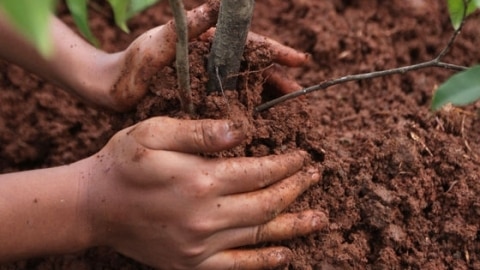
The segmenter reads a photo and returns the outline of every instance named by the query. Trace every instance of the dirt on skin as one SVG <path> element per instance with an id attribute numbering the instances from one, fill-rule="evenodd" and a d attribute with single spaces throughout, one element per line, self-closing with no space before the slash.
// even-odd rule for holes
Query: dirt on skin
<path id="1" fill-rule="evenodd" d="M 322 172 L 322 181 L 302 195 L 287 211 L 319 209 L 328 213 L 329 223 L 325 230 L 308 236 L 282 242 L 294 251 L 295 257 L 289 269 L 480 269 L 480 171 L 480 139 L 479 102 L 461 109 L 451 108 L 434 113 L 429 110 L 432 91 L 453 72 L 437 69 L 428 69 L 405 74 L 344 84 L 281 104 L 261 113 L 255 113 L 254 108 L 275 94 L 259 70 L 269 66 L 271 62 L 269 53 L 264 47 L 248 45 L 238 91 L 226 91 L 226 97 L 205 94 L 206 77 L 205 62 L 209 48 L 208 42 L 194 41 L 190 44 L 192 67 L 192 85 L 198 118 L 231 118 L 243 122 L 248 131 L 246 142 L 230 151 L 220 153 L 216 156 L 259 156 L 285 152 L 300 148 L 310 152 L 314 163 Z M 256 3 L 252 29 L 292 47 L 312 54 L 312 61 L 304 67 L 286 70 L 303 85 L 308 86 L 340 76 L 407 65 L 431 59 L 444 47 L 452 32 L 444 1 L 429 0 L 357 1 L 340 0 L 322 1 L 264 0 Z M 174 67 L 159 70 L 151 85 L 149 94 L 132 113 L 120 115 L 111 114 L 92 108 L 41 79 L 13 65 L 0 61 L 0 173 L 66 164 L 96 153 L 117 130 L 151 116 L 164 115 L 186 118 L 179 110 Z M 171 16 L 166 3 L 161 3 L 137 16 L 130 23 L 132 34 L 124 34 L 116 28 L 103 1 L 92 13 L 91 24 L 104 49 L 111 52 L 123 49 L 137 36 L 154 26 L 165 23 Z M 75 254 L 35 259 L 4 265 L 0 269 L 149 269 L 104 247 Z M 444 61 L 469 66 L 480 60 L 480 17 L 475 13 L 468 21 L 458 40 Z M 73 21 L 62 7 L 58 15 L 71 26 Z M 186 1 L 187 7 L 192 8 L 202 1 Z"/>

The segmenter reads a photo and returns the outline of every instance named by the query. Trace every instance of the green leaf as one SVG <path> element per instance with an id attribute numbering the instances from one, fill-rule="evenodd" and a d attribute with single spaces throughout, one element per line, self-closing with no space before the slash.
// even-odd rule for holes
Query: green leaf
<path id="1" fill-rule="evenodd" d="M 130 18 L 140 12 L 151 6 L 156 3 L 162 1 L 160 0 L 130 0 L 130 6 L 127 17 Z"/>
<path id="2" fill-rule="evenodd" d="M 115 22 L 117 26 L 125 32 L 129 32 L 126 22 L 128 19 L 127 15 L 128 11 L 129 1 L 123 0 L 108 0 L 108 1 L 112 8 L 114 13 Z"/>
<path id="3" fill-rule="evenodd" d="M 128 19 L 159 1 L 160 0 L 108 0 L 109 3 L 114 13 L 115 22 L 118 27 L 124 31 L 128 33 L 129 31 L 127 24 Z"/>
<path id="4" fill-rule="evenodd" d="M 92 33 L 90 28 L 88 24 L 88 19 L 87 0 L 66 0 L 67 6 L 71 13 L 75 23 L 79 30 L 84 36 L 88 40 L 93 44 L 98 47 L 99 46 L 99 42 Z"/>
<path id="5" fill-rule="evenodd" d="M 447 103 L 451 103 L 458 106 L 466 105 L 480 99 L 480 64 L 465 71 L 458 73 L 451 77 L 444 83 L 440 86 L 434 94 L 431 106 L 433 110 L 437 110 Z"/>
<path id="6" fill-rule="evenodd" d="M 56 0 L 43 0 L 39 1 L 23 0 L 0 0 L 0 8 L 2 8 L 8 18 L 12 23 L 26 39 L 33 43 L 40 53 L 45 57 L 51 56 L 53 52 L 53 45 L 49 25 L 53 10 L 56 4 Z"/>
<path id="7" fill-rule="evenodd" d="M 452 24 L 455 30 L 457 30 L 460 26 L 462 22 L 463 18 L 464 11 L 465 9 L 464 0 L 447 0 L 447 4 L 448 10 Z M 477 7 L 480 7 L 480 0 L 467 0 L 468 4 L 467 13 L 466 11 L 465 17 L 469 15 L 476 10 Z"/>

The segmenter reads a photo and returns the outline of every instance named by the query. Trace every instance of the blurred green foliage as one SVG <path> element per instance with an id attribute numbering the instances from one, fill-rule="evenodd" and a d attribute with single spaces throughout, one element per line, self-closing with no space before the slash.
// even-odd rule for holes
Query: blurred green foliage
<path id="1" fill-rule="evenodd" d="M 28 40 L 34 44 L 41 54 L 47 57 L 52 54 L 52 41 L 49 29 L 49 18 L 54 11 L 57 4 L 57 0 L 0 0 L 0 9 L 4 12 L 8 19 Z M 115 22 L 123 31 L 128 32 L 127 22 L 131 17 L 159 1 L 160 0 L 107 0 L 112 8 L 114 14 Z M 88 23 L 88 0 L 66 0 L 67 6 L 79 30 L 87 40 L 98 47 L 98 41 L 92 33 Z"/>
<path id="2" fill-rule="evenodd" d="M 451 77 L 438 88 L 435 92 L 432 102 L 432 109 L 436 110 L 449 103 L 459 106 L 464 105 L 471 103 L 480 98 L 480 64 L 470 68 L 465 71 L 456 74 Z"/>
<path id="3" fill-rule="evenodd" d="M 18 31 L 24 35 L 29 41 L 33 43 L 42 54 L 46 56 L 51 55 L 52 51 L 52 39 L 50 37 L 49 29 L 48 27 L 50 14 L 55 7 L 57 2 L 56 0 L 37 0 L 33 1 L 29 0 L 0 0 L 0 8 L 8 19 Z"/>
<path id="4" fill-rule="evenodd" d="M 464 17 L 464 12 L 466 17 L 467 16 L 474 12 L 479 5 L 480 4 L 480 0 L 447 0 L 447 5 L 449 14 L 451 21 L 452 25 L 456 31 L 460 26 Z M 465 5 L 467 5 L 467 10 L 465 10 Z"/>
<path id="5" fill-rule="evenodd" d="M 477 65 L 455 75 L 451 77 L 436 90 L 433 95 L 431 107 L 434 110 L 438 110 L 443 106 L 450 103 L 459 106 L 466 105 L 472 103 L 480 98 L 480 66 Z M 480 0 L 447 0 L 448 9 L 453 28 L 458 30 L 466 16 L 470 15 L 472 13 L 478 8 L 480 7 Z"/>

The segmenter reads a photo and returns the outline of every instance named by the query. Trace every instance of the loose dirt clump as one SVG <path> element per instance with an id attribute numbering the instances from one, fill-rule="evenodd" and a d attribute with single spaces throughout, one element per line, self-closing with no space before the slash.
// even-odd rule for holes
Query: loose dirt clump
<path id="1" fill-rule="evenodd" d="M 434 69 L 423 70 L 401 75 L 344 84 L 288 102 L 259 113 L 254 112 L 255 107 L 276 94 L 260 71 L 272 64 L 269 52 L 262 46 L 249 44 L 239 78 L 239 91 L 226 91 L 224 95 L 206 93 L 206 63 L 209 41 L 195 40 L 190 45 L 191 76 L 197 115 L 189 116 L 181 112 L 176 90 L 177 85 L 173 65 L 157 72 L 147 96 L 130 114 L 116 115 L 90 108 L 55 87 L 15 66 L 0 61 L 0 173 L 65 164 L 88 156 L 99 150 L 110 136 L 120 129 L 152 116 L 161 115 L 183 118 L 229 118 L 242 123 L 249 133 L 245 142 L 237 148 L 211 156 L 260 156 L 286 152 L 299 148 L 308 151 L 322 174 L 322 181 L 304 193 L 287 211 L 297 211 L 314 208 L 328 213 L 330 225 L 325 230 L 308 236 L 281 242 L 293 250 L 296 256 L 289 269 L 480 269 L 480 171 L 480 139 L 479 102 L 461 109 L 448 108 L 436 113 L 429 111 L 429 104 L 433 90 L 450 75 L 449 71 Z M 253 30 L 312 55 L 312 61 L 305 67 L 287 70 L 302 85 L 309 86 L 325 80 L 356 73 L 390 68 L 430 60 L 442 49 L 452 32 L 444 1 L 427 0 L 423 1 L 292 1 L 265 0 L 257 2 L 252 26 Z M 149 269 L 102 247 L 71 255 L 36 259 L 0 266 L 1 269 Z M 105 49 L 111 51 L 123 49 L 139 34 L 171 18 L 166 4 L 162 3 L 136 17 L 131 23 L 132 35 L 124 34 L 114 27 L 112 19 L 93 12 L 92 24 Z M 480 59 L 478 23 L 480 19 L 476 13 L 467 22 L 458 41 L 444 60 L 462 65 L 472 65 Z M 70 25 L 72 21 L 61 9 L 60 17 Z M 188 8 L 198 5 L 201 1 L 186 1 Z"/>

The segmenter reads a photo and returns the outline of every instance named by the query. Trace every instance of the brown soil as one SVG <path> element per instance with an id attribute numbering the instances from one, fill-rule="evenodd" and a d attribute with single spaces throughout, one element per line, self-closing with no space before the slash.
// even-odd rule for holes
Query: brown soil
<path id="1" fill-rule="evenodd" d="M 429 108 L 432 91 L 452 73 L 444 70 L 430 69 L 371 80 L 349 83 L 311 94 L 306 98 L 293 100 L 261 113 L 254 113 L 252 109 L 273 94 L 259 71 L 270 64 L 270 55 L 260 46 L 248 46 L 239 92 L 227 91 L 227 101 L 221 96 L 207 96 L 204 89 L 206 77 L 204 66 L 208 45 L 204 42 L 196 41 L 191 44 L 192 81 L 199 118 L 239 117 L 249 129 L 249 135 L 244 144 L 219 156 L 258 156 L 289 151 L 295 147 L 307 150 L 323 174 L 322 182 L 305 193 L 288 210 L 320 209 L 328 213 L 330 223 L 324 231 L 282 243 L 293 249 L 296 257 L 288 269 L 480 269 L 480 171 L 480 138 L 479 103 L 463 108 L 432 113 Z M 312 61 L 306 67 L 288 70 L 304 87 L 317 84 L 324 80 L 357 73 L 390 68 L 431 59 L 442 49 L 452 32 L 444 3 L 436 0 L 354 1 L 341 0 L 322 1 L 265 0 L 257 2 L 252 29 L 295 48 L 312 54 Z M 131 114 L 114 115 L 91 108 L 46 82 L 14 66 L 0 61 L 0 173 L 66 164 L 93 154 L 103 146 L 111 135 L 123 127 L 155 115 L 183 116 L 176 96 L 174 70 L 170 67 L 160 70 L 152 83 L 149 94 Z M 36 259 L 0 266 L 0 269 L 149 269 L 107 249 L 93 249 L 78 254 Z M 98 11 L 93 12 L 92 24 L 106 51 L 123 50 L 137 35 L 171 18 L 166 3 L 161 3 L 133 19 L 130 25 L 134 34 L 124 34 L 114 27 L 110 16 Z M 472 65 L 480 60 L 480 45 L 479 17 L 477 13 L 469 19 L 458 41 L 445 60 L 462 65 Z M 201 1 L 187 1 L 187 7 L 197 6 Z M 60 17 L 71 25 L 72 20 L 66 15 Z"/>

